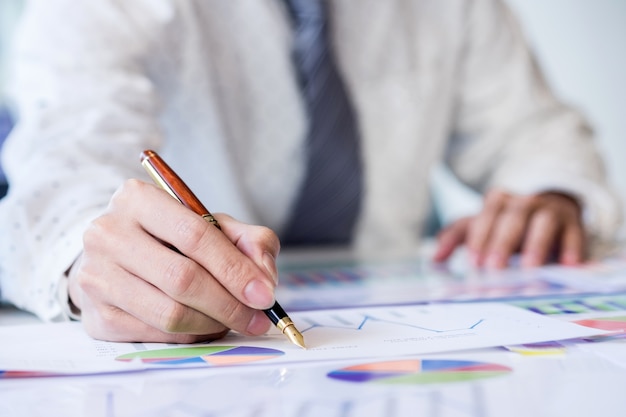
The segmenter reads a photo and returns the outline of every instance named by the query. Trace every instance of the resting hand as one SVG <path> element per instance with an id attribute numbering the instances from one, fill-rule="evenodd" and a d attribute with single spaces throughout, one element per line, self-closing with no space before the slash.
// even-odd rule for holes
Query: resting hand
<path id="1" fill-rule="evenodd" d="M 273 306 L 277 274 L 275 259 L 279 251 L 279 242 L 275 234 L 265 227 L 245 225 L 225 215 L 215 215 L 222 227 L 221 231 L 153 185 L 130 179 L 115 193 L 105 213 L 94 221 L 85 233 L 83 253 L 69 272 L 69 291 L 71 300 L 80 310 L 85 329 L 92 337 L 104 340 L 189 343 L 223 337 L 230 328 L 244 334 L 257 335 L 266 332 L 271 324 L 261 310 Z M 167 246 L 174 246 L 180 253 Z"/>
<path id="2" fill-rule="evenodd" d="M 582 223 L 580 206 L 572 197 L 556 192 L 548 192 L 530 196 L 512 195 L 499 190 L 493 190 L 486 195 L 483 209 L 478 215 L 461 219 L 446 228 L 439 234 L 434 260 L 438 262 L 446 260 L 459 245 L 465 244 L 475 266 L 482 266 L 499 269 L 507 266 L 509 258 L 514 252 L 521 251 L 521 264 L 525 267 L 539 266 L 547 262 L 552 254 L 556 254 L 559 262 L 566 265 L 574 265 L 582 262 L 585 245 L 585 236 Z"/>

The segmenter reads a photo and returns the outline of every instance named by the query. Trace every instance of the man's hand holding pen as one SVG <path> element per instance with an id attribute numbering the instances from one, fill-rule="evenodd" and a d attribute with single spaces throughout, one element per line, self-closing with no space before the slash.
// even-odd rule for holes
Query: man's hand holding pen
<path id="1" fill-rule="evenodd" d="M 261 310 L 270 308 L 274 303 L 274 291 L 277 281 L 276 257 L 280 249 L 278 237 L 268 228 L 243 224 L 226 215 L 217 215 L 222 231 L 210 224 L 157 187 L 137 180 L 128 180 L 116 192 L 104 214 L 93 221 L 84 235 L 84 251 L 69 272 L 69 291 L 72 302 L 80 309 L 85 329 L 94 338 L 113 341 L 144 341 L 186 343 L 215 339 L 223 336 L 230 329 L 249 335 L 260 335 L 268 330 L 271 323 Z M 174 246 L 180 253 L 169 248 Z"/>

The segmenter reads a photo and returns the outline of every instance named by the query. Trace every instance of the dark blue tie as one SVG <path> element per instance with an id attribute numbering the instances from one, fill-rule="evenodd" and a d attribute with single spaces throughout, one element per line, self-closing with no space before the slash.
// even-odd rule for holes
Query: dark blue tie
<path id="1" fill-rule="evenodd" d="M 328 40 L 328 26 L 323 3 L 319 0 L 288 0 L 287 4 L 294 21 L 294 60 L 300 79 L 303 94 L 308 107 L 310 126 L 307 142 L 307 169 L 300 193 L 292 211 L 292 216 L 281 239 L 283 245 L 303 245 L 344 244 L 350 241 L 360 207 L 362 190 L 361 160 L 358 141 L 358 133 L 355 116 L 342 82 L 333 61 Z"/>

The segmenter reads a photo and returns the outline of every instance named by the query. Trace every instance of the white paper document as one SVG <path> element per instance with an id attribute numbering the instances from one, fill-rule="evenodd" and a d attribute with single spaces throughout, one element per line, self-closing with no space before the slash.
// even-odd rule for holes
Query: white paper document
<path id="1" fill-rule="evenodd" d="M 79 323 L 50 324 L 4 327 L 0 327 L 0 377 L 35 376 L 39 373 L 64 374 L 106 373 L 161 368 L 242 366 L 368 358 L 447 352 L 468 349 L 539 342 L 575 338 L 601 334 L 606 332 L 549 318 L 520 308 L 498 303 L 468 303 L 354 308 L 293 313 L 291 317 L 304 336 L 308 349 L 304 350 L 290 344 L 286 338 L 275 330 L 262 337 L 248 337 L 232 332 L 224 338 L 211 343 L 188 345 L 145 343 L 117 343 L 97 341 L 87 336 Z"/>

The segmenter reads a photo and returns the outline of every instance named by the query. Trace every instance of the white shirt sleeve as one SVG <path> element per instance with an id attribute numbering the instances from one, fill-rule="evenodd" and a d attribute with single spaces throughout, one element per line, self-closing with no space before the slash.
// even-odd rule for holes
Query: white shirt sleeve
<path id="1" fill-rule="evenodd" d="M 142 60 L 149 49 L 160 22 L 143 2 L 130 5 L 119 2 L 100 1 L 78 2 L 66 0 L 35 0 L 28 3 L 17 37 L 14 90 L 18 112 L 18 125 L 6 142 L 3 154 L 3 165 L 10 183 L 9 195 L 0 202 L 0 286 L 3 298 L 22 308 L 33 312 L 45 320 L 61 320 L 69 318 L 65 274 L 82 250 L 82 235 L 91 220 L 105 209 L 111 196 L 126 178 L 144 176 L 139 161 L 139 152 L 146 148 L 158 148 L 161 136 L 158 123 L 159 103 L 152 84 L 142 65 Z"/>

